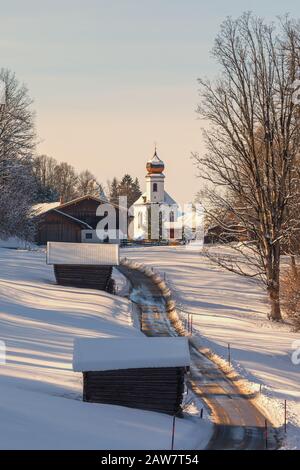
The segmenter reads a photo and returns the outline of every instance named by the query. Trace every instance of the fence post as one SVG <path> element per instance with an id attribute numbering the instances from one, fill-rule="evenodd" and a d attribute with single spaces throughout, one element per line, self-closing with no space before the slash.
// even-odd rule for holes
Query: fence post
<path id="1" fill-rule="evenodd" d="M 193 315 L 191 315 L 191 336 L 193 333 Z"/>
<path id="2" fill-rule="evenodd" d="M 268 426 L 267 419 L 265 419 L 265 448 L 268 449 Z"/>
<path id="3" fill-rule="evenodd" d="M 172 435 L 171 450 L 174 450 L 174 446 L 175 432 L 175 423 L 176 417 L 174 414 L 173 418 L 172 429 Z"/>
<path id="4" fill-rule="evenodd" d="M 228 363 L 230 367 L 231 364 L 231 352 L 230 343 L 228 343 Z"/>
<path id="5" fill-rule="evenodd" d="M 284 428 L 286 434 L 287 431 L 287 401 L 285 398 L 284 405 Z"/>
<path id="6" fill-rule="evenodd" d="M 203 417 L 203 408 L 201 408 L 200 415 L 201 420 Z"/>

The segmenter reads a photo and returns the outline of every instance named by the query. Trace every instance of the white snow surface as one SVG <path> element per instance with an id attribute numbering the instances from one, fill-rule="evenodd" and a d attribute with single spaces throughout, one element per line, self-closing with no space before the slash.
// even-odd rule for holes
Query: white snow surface
<path id="1" fill-rule="evenodd" d="M 31 249 L 36 250 L 37 248 L 36 244 L 25 240 L 23 240 L 17 237 L 10 237 L 6 239 L 0 239 L 0 248 L 21 249 Z"/>
<path id="2" fill-rule="evenodd" d="M 45 264 L 45 251 L 31 251 L 0 248 L 0 340 L 5 342 L 7 351 L 6 364 L 0 364 L 0 449 L 170 449 L 171 441 L 172 417 L 156 413 L 116 406 L 82 402 L 82 374 L 73 372 L 72 367 L 73 342 L 75 337 L 103 338 L 120 336 L 134 339 L 142 334 L 133 327 L 128 300 L 99 291 L 66 287 L 56 285 L 52 267 Z M 175 449 L 201 448 L 206 445 L 211 433 L 211 424 L 195 419 L 178 419 L 176 423 Z"/>
<path id="3" fill-rule="evenodd" d="M 121 251 L 121 255 L 153 267 L 158 271 L 166 274 L 166 281 L 171 288 L 179 306 L 187 312 L 192 313 L 194 332 L 200 345 L 207 347 L 226 360 L 228 356 L 228 343 L 230 343 L 232 364 L 238 373 L 247 380 L 250 387 L 257 392 L 261 387 L 262 392 L 258 401 L 267 411 L 274 423 L 282 429 L 284 417 L 284 400 L 287 399 L 288 421 L 288 432 L 286 437 L 283 433 L 283 447 L 295 449 L 300 447 L 300 364 L 296 365 L 292 361 L 296 340 L 299 348 L 300 333 L 293 332 L 290 324 L 279 324 L 268 321 L 266 317 L 269 307 L 265 291 L 259 283 L 224 270 L 214 264 L 200 251 L 192 250 L 182 247 L 148 247 L 138 249 L 128 248 Z M 186 314 L 180 314 L 184 319 Z"/>
<path id="4" fill-rule="evenodd" d="M 74 344 L 73 369 L 76 371 L 95 371 L 114 370 L 134 368 L 182 367 L 190 366 L 190 356 L 188 342 L 187 338 L 183 337 L 142 337 L 138 338 L 76 338 Z"/>

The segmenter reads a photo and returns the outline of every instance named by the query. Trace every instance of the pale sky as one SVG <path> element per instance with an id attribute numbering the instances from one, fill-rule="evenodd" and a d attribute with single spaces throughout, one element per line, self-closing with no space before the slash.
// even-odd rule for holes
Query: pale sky
<path id="1" fill-rule="evenodd" d="M 165 161 L 166 189 L 177 201 L 184 202 L 191 200 L 200 188 L 200 182 L 195 176 L 196 170 L 190 158 L 192 150 L 202 152 L 200 123 L 195 112 L 197 105 L 197 77 L 213 76 L 216 70 L 209 53 L 221 22 L 228 15 L 236 17 L 248 9 L 271 20 L 287 12 L 296 17 L 300 17 L 299 0 L 127 0 L 0 0 L 0 67 L 12 69 L 20 80 L 28 85 L 37 114 L 37 128 L 40 140 L 39 151 L 71 164 L 79 170 L 89 168 L 103 184 L 114 176 L 120 177 L 126 172 L 139 177 L 144 190 L 145 162 L 152 156 L 155 142 L 157 142 L 159 156 Z"/>

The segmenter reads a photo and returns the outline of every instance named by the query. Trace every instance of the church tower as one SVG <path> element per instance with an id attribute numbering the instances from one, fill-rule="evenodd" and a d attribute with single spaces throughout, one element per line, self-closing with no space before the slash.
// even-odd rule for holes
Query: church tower
<path id="1" fill-rule="evenodd" d="M 146 167 L 147 171 L 146 180 L 146 203 L 160 203 L 164 202 L 165 193 L 164 188 L 164 181 L 165 177 L 163 173 L 164 169 L 164 164 L 162 160 L 158 157 L 156 149 L 155 150 L 154 156 L 147 162 Z"/>
<path id="2" fill-rule="evenodd" d="M 147 173 L 145 178 L 146 180 L 146 190 L 134 204 L 130 207 L 129 212 L 131 216 L 131 223 L 130 227 L 131 233 L 130 237 L 136 240 L 173 240 L 182 236 L 182 229 L 178 237 L 179 232 L 175 230 L 175 224 L 178 219 L 178 205 L 172 197 L 166 192 L 164 187 L 165 183 L 164 167 L 164 163 L 158 156 L 156 148 L 155 149 L 154 155 L 146 164 Z"/>

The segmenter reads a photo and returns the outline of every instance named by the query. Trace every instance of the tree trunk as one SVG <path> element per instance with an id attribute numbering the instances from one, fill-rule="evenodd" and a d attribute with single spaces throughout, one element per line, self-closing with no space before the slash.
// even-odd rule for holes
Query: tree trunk
<path id="1" fill-rule="evenodd" d="M 272 245 L 269 254 L 268 261 L 269 259 L 268 274 L 268 286 L 267 288 L 269 296 L 271 308 L 268 318 L 273 321 L 280 321 L 282 320 L 280 304 L 280 246 L 279 242 Z"/>
<path id="2" fill-rule="evenodd" d="M 295 255 L 291 255 L 290 262 L 291 260 L 291 271 L 294 277 L 297 278 L 298 276 L 298 271 L 296 263 Z"/>
<path id="3" fill-rule="evenodd" d="M 280 321 L 282 320 L 280 304 L 279 286 L 279 282 L 278 284 L 273 285 L 268 288 L 269 298 L 270 298 L 271 310 L 268 316 L 268 318 L 274 321 Z"/>

